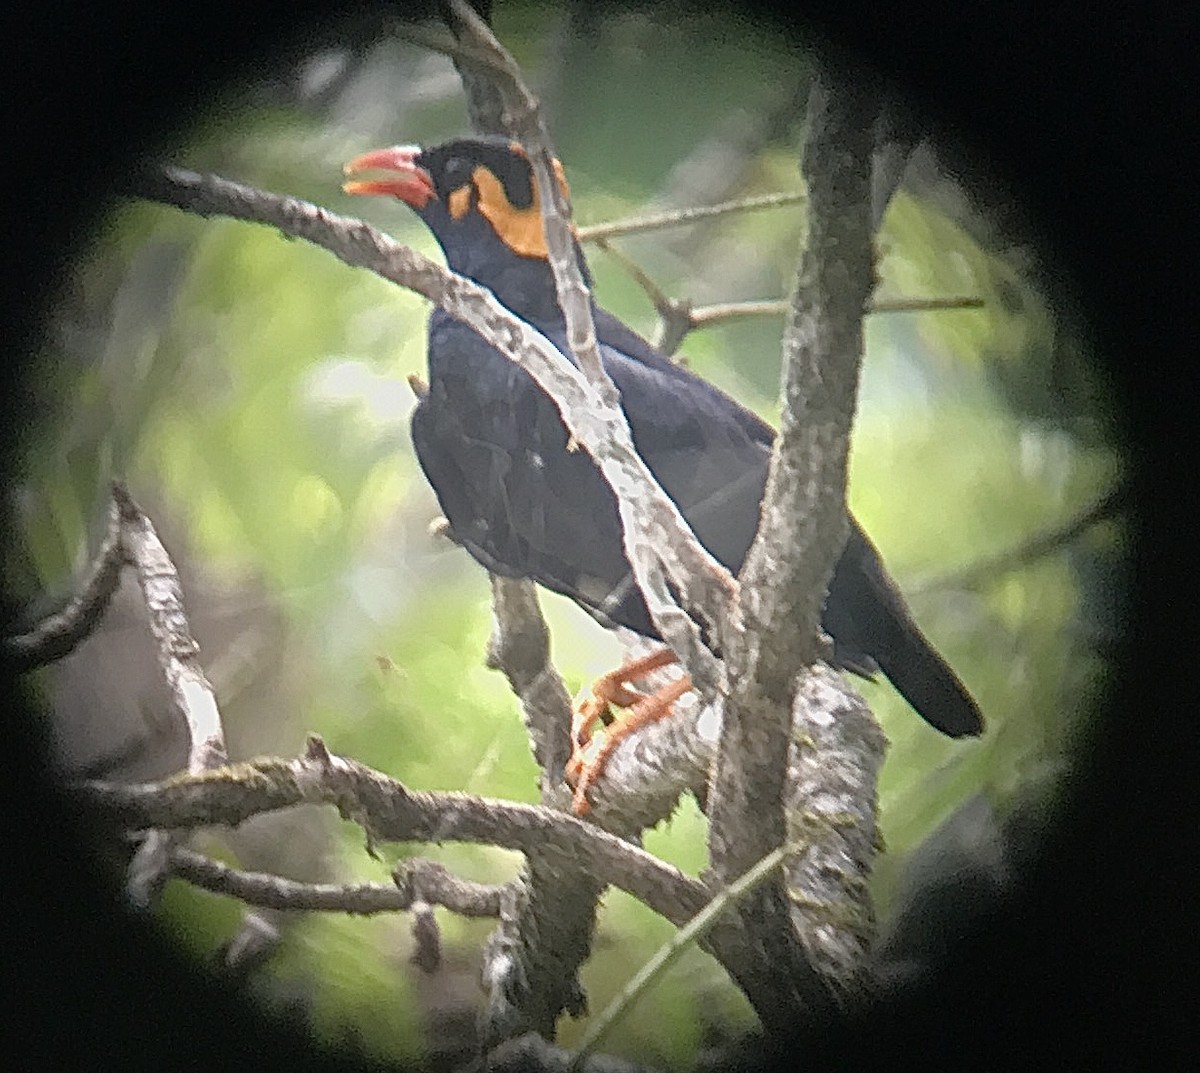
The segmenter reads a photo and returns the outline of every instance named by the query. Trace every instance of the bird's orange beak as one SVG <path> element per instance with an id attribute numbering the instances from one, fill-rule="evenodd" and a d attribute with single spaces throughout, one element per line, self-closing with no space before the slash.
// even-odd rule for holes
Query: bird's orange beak
<path id="1" fill-rule="evenodd" d="M 422 149 L 416 146 L 394 146 L 368 152 L 354 158 L 343 166 L 344 175 L 355 175 L 368 171 L 384 171 L 392 174 L 384 178 L 349 181 L 343 184 L 343 192 L 353 195 L 388 195 L 396 197 L 417 210 L 423 209 L 429 201 L 437 197 L 430 173 L 415 162 Z"/>

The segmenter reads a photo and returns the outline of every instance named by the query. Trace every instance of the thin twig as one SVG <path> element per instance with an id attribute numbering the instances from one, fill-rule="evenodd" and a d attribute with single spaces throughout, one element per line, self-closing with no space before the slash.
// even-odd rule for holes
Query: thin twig
<path id="1" fill-rule="evenodd" d="M 709 206 L 696 206 L 577 228 L 577 236 L 580 242 L 597 242 L 607 239 L 690 224 L 724 215 L 792 205 L 805 202 L 808 196 L 802 192 L 780 192 L 736 199 Z"/>
<path id="2" fill-rule="evenodd" d="M 174 846 L 171 852 L 169 868 L 172 874 L 202 889 L 236 898 L 247 904 L 280 910 L 336 912 L 361 915 L 410 910 L 416 900 L 443 906 L 460 915 L 470 917 L 495 917 L 499 911 L 499 886 L 475 883 L 455 877 L 442 865 L 421 858 L 405 861 L 394 883 L 323 884 L 298 882 L 274 875 L 240 870 L 181 846 Z"/>
<path id="3" fill-rule="evenodd" d="M 946 573 L 931 574 L 915 579 L 904 587 L 911 594 L 924 594 L 936 590 L 974 589 L 996 582 L 1006 574 L 1023 568 L 1058 551 L 1076 540 L 1090 529 L 1127 511 L 1132 504 L 1132 485 L 1123 482 L 1065 521 L 1041 532 L 1012 548 L 972 563 L 960 569 Z"/>
<path id="4" fill-rule="evenodd" d="M 708 327 L 716 323 L 733 319 L 768 316 L 787 316 L 791 310 L 792 301 L 784 299 L 766 299 L 714 304 L 692 308 L 690 312 L 690 328 Z M 865 313 L 869 315 L 876 314 L 909 313 L 973 309 L 982 309 L 985 303 L 981 298 L 970 296 L 949 296 L 944 298 L 924 297 L 873 299 L 868 302 Z"/>
<path id="5" fill-rule="evenodd" d="M 676 299 L 665 293 L 633 259 L 603 238 L 597 238 L 596 244 L 621 264 L 626 271 L 642 288 L 651 300 L 659 317 L 659 323 L 651 343 L 669 357 L 674 354 L 680 343 L 692 328 L 692 310 L 690 299 Z"/>
<path id="6" fill-rule="evenodd" d="M 785 845 L 773 851 L 727 887 L 723 889 L 691 920 L 671 936 L 642 967 L 601 1014 L 593 1019 L 570 1064 L 569 1073 L 574 1073 L 581 1068 L 587 1056 L 607 1033 L 616 1025 L 635 1001 L 649 990 L 658 979 L 711 929 L 720 915 L 752 892 L 778 868 L 793 849 Z"/>
<path id="7" fill-rule="evenodd" d="M 986 304 L 982 298 L 975 296 L 948 296 L 944 297 L 901 297 L 886 299 L 872 299 L 868 304 L 866 311 L 867 315 L 876 314 L 907 313 L 975 309 L 982 309 Z"/>
<path id="8" fill-rule="evenodd" d="M 107 529 L 103 538 L 86 571 L 78 591 L 61 610 L 48 616 L 27 632 L 4 639 L 0 646 L 3 656 L 13 671 L 20 673 L 48 664 L 67 655 L 96 629 L 119 585 L 121 569 L 125 561 L 124 550 L 121 540 L 121 521 L 115 499 L 109 505 Z"/>

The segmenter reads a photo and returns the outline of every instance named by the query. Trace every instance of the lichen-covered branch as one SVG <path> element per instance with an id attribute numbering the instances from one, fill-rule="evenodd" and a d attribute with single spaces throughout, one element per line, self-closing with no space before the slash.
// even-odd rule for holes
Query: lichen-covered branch
<path id="1" fill-rule="evenodd" d="M 873 284 L 870 185 L 872 129 L 877 102 L 873 93 L 842 83 L 813 87 L 803 168 L 809 196 L 809 233 L 799 268 L 792 315 L 786 332 L 780 432 L 775 444 L 759 530 L 741 573 L 741 593 L 725 644 L 731 687 L 709 801 L 710 859 L 715 875 L 727 883 L 788 838 L 784 803 L 791 739 L 789 731 L 796 676 L 821 657 L 818 623 L 829 578 L 846 536 L 846 462 L 862 346 L 862 314 Z M 812 1013 L 837 1005 L 838 996 L 799 946 L 782 880 L 764 885 L 742 917 L 774 944 L 781 982 L 778 1013 L 784 1028 L 791 1004 Z"/>
<path id="2" fill-rule="evenodd" d="M 180 830 L 216 824 L 235 826 L 256 815 L 301 804 L 331 804 L 375 841 L 465 841 L 584 863 L 607 882 L 619 886 L 677 925 L 690 918 L 709 898 L 704 885 L 634 845 L 564 813 L 541 806 L 502 802 L 459 793 L 416 792 L 356 761 L 329 753 L 321 739 L 313 736 L 303 757 L 290 761 L 269 757 L 192 775 L 181 775 L 157 784 L 126 785 L 98 782 L 84 783 L 79 790 L 90 807 L 107 820 L 133 830 L 159 828 Z"/>
<path id="3" fill-rule="evenodd" d="M 886 749 L 886 738 L 862 697 L 828 666 L 820 663 L 802 676 L 792 704 L 792 723 L 785 796 L 785 819 L 788 844 L 798 848 L 784 871 L 792 919 L 807 956 L 845 1007 L 860 1001 L 869 993 L 868 954 L 875 935 L 874 907 L 867 884 L 880 843 L 877 818 L 878 801 L 877 784 Z"/>

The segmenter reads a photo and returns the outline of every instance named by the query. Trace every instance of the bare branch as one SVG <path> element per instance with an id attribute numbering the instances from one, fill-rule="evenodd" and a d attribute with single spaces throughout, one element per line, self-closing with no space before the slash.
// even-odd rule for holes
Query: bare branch
<path id="1" fill-rule="evenodd" d="M 90 806 L 107 819 L 131 829 L 163 828 L 182 829 L 218 824 L 235 826 L 256 815 L 304 803 L 335 805 L 343 817 L 359 824 L 374 841 L 459 841 L 489 845 L 580 862 L 677 924 L 690 918 L 709 898 L 704 886 L 632 844 L 566 814 L 540 806 L 501 802 L 459 793 L 412 792 L 398 782 L 351 759 L 330 754 L 320 739 L 313 735 L 305 754 L 295 761 L 265 758 L 194 775 L 180 775 L 159 784 L 124 785 L 90 781 L 79 788 Z"/>
<path id="2" fill-rule="evenodd" d="M 704 644 L 699 625 L 680 608 L 667 583 L 671 580 L 687 604 L 713 623 L 723 621 L 736 586 L 726 570 L 698 543 L 679 511 L 639 459 L 636 476 L 623 465 L 618 472 L 584 442 L 617 495 L 627 558 L 654 622 L 665 641 L 686 665 L 697 687 L 711 696 L 724 685 L 723 668 Z M 462 0 L 451 0 L 450 8 L 460 25 L 456 36 L 470 42 L 472 53 L 484 52 L 486 66 L 504 102 L 504 124 L 525 147 L 542 197 L 544 233 L 559 304 L 563 312 L 568 343 L 603 410 L 596 415 L 607 426 L 613 443 L 632 443 L 617 391 L 601 362 L 591 311 L 591 297 L 576 261 L 570 204 L 554 173 L 552 143 L 542 120 L 537 100 L 524 84 L 518 66 L 479 16 Z"/>
<path id="3" fill-rule="evenodd" d="M 182 588 L 176 569 L 149 520 L 120 482 L 113 482 L 112 495 L 120 517 L 123 547 L 141 585 L 159 662 L 173 700 L 187 727 L 189 746 L 187 771 L 194 775 L 226 763 L 227 755 L 220 713 L 211 687 L 198 660 L 199 646 L 192 637 L 184 609 Z M 175 841 L 171 833 L 150 830 L 128 866 L 126 890 L 133 905 L 145 908 L 155 899 L 167 877 Z"/>
<path id="4" fill-rule="evenodd" d="M 707 327 L 726 320 L 764 316 L 785 316 L 791 312 L 792 301 L 784 299 L 771 300 L 767 299 L 713 304 L 694 308 L 690 312 L 690 328 Z M 865 310 L 866 314 L 910 313 L 984 308 L 983 299 L 972 296 L 948 296 L 943 298 L 923 297 L 876 299 L 869 301 Z"/>
<path id="5" fill-rule="evenodd" d="M 720 216 L 804 203 L 808 195 L 802 192 L 781 192 L 747 197 L 708 206 L 690 207 L 577 228 L 577 237 L 580 242 L 597 242 L 610 238 L 687 225 Z"/>
<path id="6" fill-rule="evenodd" d="M 464 88 L 472 129 L 483 134 L 506 134 L 503 98 L 488 71 L 478 63 L 463 59 L 456 51 L 450 54 Z M 452 9 L 443 8 L 443 17 L 456 41 L 469 43 L 470 31 L 465 27 Z"/>
<path id="7" fill-rule="evenodd" d="M 910 595 L 946 589 L 974 589 L 994 582 L 1006 574 L 1018 570 L 1052 554 L 1076 540 L 1094 526 L 1118 516 L 1130 508 L 1133 488 L 1127 483 L 1121 483 L 1062 523 L 1040 532 L 1013 548 L 970 564 L 953 572 L 933 574 L 917 579 L 905 586 Z"/>
<path id="8" fill-rule="evenodd" d="M 534 1029 L 551 1040 L 561 1012 L 580 1015 L 587 1007 L 578 971 L 590 952 L 599 897 L 606 885 L 583 862 L 530 852 L 520 875 L 500 907 L 500 923 L 485 944 L 481 975 L 487 986 L 487 1004 L 480 1031 L 487 1047 Z M 571 799 L 562 779 L 570 748 L 571 702 L 560 677 L 549 662 L 549 636 L 532 583 L 492 576 L 494 628 L 488 646 L 488 665 L 503 670 L 520 702 L 541 774 L 541 797 L 544 805 L 564 812 Z"/>
<path id="9" fill-rule="evenodd" d="M 236 898 L 247 904 L 280 910 L 328 911 L 362 915 L 408 910 L 418 901 L 444 906 L 454 912 L 467 917 L 488 917 L 498 915 L 500 887 L 475 883 L 454 877 L 439 863 L 419 858 L 405 861 L 397 870 L 395 883 L 321 884 L 299 882 L 268 874 L 242 871 L 178 845 L 171 850 L 169 869 L 172 874 L 202 889 Z"/>
<path id="10" fill-rule="evenodd" d="M 123 541 L 130 562 L 134 565 L 146 604 L 152 634 L 156 640 L 159 663 L 177 708 L 184 718 L 189 732 L 188 772 L 195 774 L 224 764 L 227 759 L 223 728 L 213 693 L 198 659 L 199 647 L 191 635 L 184 608 L 182 588 L 176 569 L 149 520 L 121 483 L 113 482 L 113 494 L 122 523 Z"/>
<path id="11" fill-rule="evenodd" d="M 282 938 L 280 929 L 269 913 L 261 910 L 251 910 L 244 913 L 241 925 L 236 933 L 220 946 L 221 965 L 228 971 L 243 977 L 265 961 L 278 946 Z"/>
<path id="12" fill-rule="evenodd" d="M 47 617 L 26 633 L 4 639 L 0 648 L 11 669 L 18 673 L 28 671 L 62 658 L 67 655 L 96 629 L 119 585 L 121 569 L 125 561 L 121 535 L 121 522 L 116 503 L 112 501 L 109 506 L 108 523 L 104 537 L 89 565 L 78 591 L 63 609 Z"/>
<path id="13" fill-rule="evenodd" d="M 87 803 L 102 819 L 133 829 L 163 828 L 175 831 L 218 824 L 236 825 L 260 814 L 300 804 L 333 804 L 343 817 L 361 825 L 371 841 L 471 842 L 516 850 L 545 867 L 556 863 L 567 870 L 587 869 L 595 884 L 618 886 L 679 927 L 695 917 L 716 891 L 624 840 L 556 809 L 484 799 L 467 794 L 417 792 L 353 760 L 330 754 L 320 739 L 312 736 L 305 754 L 294 762 L 267 757 L 195 775 L 181 775 L 157 784 L 129 785 L 89 781 L 77 788 Z M 742 925 L 726 913 L 701 945 L 715 955 L 769 1022 L 778 1008 L 778 970 Z M 298 888 L 246 881 L 257 900 L 302 898 Z M 232 887 L 238 879 L 201 865 L 191 858 L 181 858 L 189 869 Z M 519 917 L 519 905 L 505 906 L 505 892 L 517 892 L 508 885 L 500 891 L 501 916 Z M 542 896 L 556 888 L 548 882 L 529 882 L 524 888 Z M 423 885 L 412 893 L 429 903 L 438 897 Z M 382 893 L 362 893 L 363 900 L 382 898 Z M 324 898 L 311 890 L 302 897 Z"/>
<path id="14" fill-rule="evenodd" d="M 783 801 L 790 749 L 789 725 L 796 674 L 820 658 L 818 622 L 828 581 L 846 535 L 845 470 L 862 345 L 862 313 L 873 285 L 870 210 L 871 131 L 876 103 L 874 95 L 843 84 L 825 92 L 814 83 L 809 109 L 809 133 L 802 160 L 809 197 L 809 237 L 799 266 L 794 307 L 786 335 L 781 425 L 774 449 L 759 529 L 741 572 L 741 594 L 725 645 L 732 689 L 726 707 L 722 740 L 709 796 L 710 858 L 715 873 L 729 882 L 788 838 Z M 798 945 L 781 881 L 772 881 L 760 890 L 742 918 L 777 949 L 780 994 L 769 1028 L 786 1028 L 793 1011 L 827 1011 L 841 1002 L 838 991 Z"/>
<path id="15" fill-rule="evenodd" d="M 503 671 L 520 703 L 536 761 L 542 772 L 542 803 L 553 804 L 556 797 L 567 798 L 562 788 L 563 775 L 570 753 L 571 700 L 563 681 L 549 659 L 549 635 L 532 582 L 491 576 L 493 628 L 488 644 L 486 661 L 489 668 Z"/>
<path id="16" fill-rule="evenodd" d="M 648 295 L 659 317 L 659 324 L 652 340 L 654 346 L 668 356 L 673 355 L 685 336 L 691 329 L 691 299 L 677 299 L 667 295 L 633 259 L 613 245 L 605 238 L 596 238 L 596 244 L 620 263 Z"/>
<path id="17" fill-rule="evenodd" d="M 908 313 L 976 309 L 981 309 L 985 307 L 984 299 L 974 296 L 947 296 L 943 297 L 899 297 L 887 299 L 871 299 L 866 310 L 867 315 L 876 314 Z"/>

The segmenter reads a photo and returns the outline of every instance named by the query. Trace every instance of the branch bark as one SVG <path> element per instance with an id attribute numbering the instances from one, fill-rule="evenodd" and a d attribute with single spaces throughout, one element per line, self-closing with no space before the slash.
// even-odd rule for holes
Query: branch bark
<path id="1" fill-rule="evenodd" d="M 121 523 L 121 544 L 135 570 L 144 596 L 159 663 L 175 706 L 188 729 L 188 773 L 196 774 L 219 767 L 228 760 L 223 727 L 215 696 L 199 661 L 199 647 L 192 636 L 184 608 L 182 587 L 178 573 L 151 522 L 120 482 L 113 482 L 112 495 Z M 147 909 L 157 897 L 169 874 L 171 855 L 177 843 L 170 832 L 151 830 L 138 848 L 127 869 L 127 895 L 134 906 Z"/>
<path id="2" fill-rule="evenodd" d="M 696 687 L 711 697 L 724 687 L 723 668 L 704 643 L 700 627 L 680 606 L 667 581 L 673 583 L 686 605 L 714 624 L 724 620 L 736 585 L 731 576 L 698 542 L 679 511 L 638 457 L 636 467 L 613 467 L 609 455 L 596 453 L 590 444 L 576 437 L 594 458 L 617 495 L 626 555 L 655 625 L 688 670 Z M 591 295 L 577 264 L 570 203 L 555 174 L 552 141 L 540 114 L 539 102 L 526 86 L 516 63 L 465 0 L 450 0 L 458 40 L 470 44 L 459 58 L 489 75 L 502 100 L 502 124 L 526 149 L 542 199 L 544 235 L 559 302 L 564 315 L 568 342 L 594 395 L 595 418 L 609 428 L 606 443 L 633 445 L 618 393 L 601 361 L 591 310 Z M 641 501 L 653 508 L 653 515 L 641 510 Z"/>
<path id="3" fill-rule="evenodd" d="M 588 1007 L 578 972 L 590 952 L 599 898 L 607 883 L 584 864 L 557 854 L 528 853 L 524 869 L 499 905 L 500 922 L 484 947 L 482 975 L 489 996 L 481 1021 L 480 1038 L 486 1050 L 531 1031 L 553 1041 L 558 1018 L 563 1012 L 580 1017 Z M 541 774 L 543 805 L 565 813 L 571 800 L 562 778 L 569 753 L 571 704 L 564 684 L 549 661 L 549 636 L 532 583 L 492 576 L 494 629 L 488 647 L 488 664 L 503 671 L 520 702 Z"/>
<path id="4" fill-rule="evenodd" d="M 78 591 L 61 610 L 44 618 L 27 632 L 5 638 L 0 646 L 0 651 L 14 673 L 23 673 L 51 663 L 68 655 L 96 629 L 119 585 L 121 569 L 125 563 L 125 551 L 121 538 L 121 520 L 117 504 L 110 502 L 106 532 L 86 571 Z"/>
<path id="5" fill-rule="evenodd" d="M 87 804 L 106 820 L 133 830 L 156 828 L 183 830 L 216 824 L 235 826 L 254 816 L 302 804 L 334 805 L 344 818 L 361 825 L 370 841 L 471 842 L 580 862 L 598 876 L 622 888 L 677 925 L 687 921 L 710 899 L 706 886 L 628 842 L 562 812 L 540 806 L 496 801 L 466 794 L 411 791 L 398 782 L 354 760 L 331 754 L 319 737 L 312 736 L 305 754 L 293 761 L 266 757 L 194 775 L 180 775 L 161 783 L 133 785 L 89 782 L 79 788 Z"/>
<path id="6" fill-rule="evenodd" d="M 419 858 L 407 859 L 396 870 L 394 883 L 321 884 L 300 882 L 269 874 L 243 871 L 178 845 L 172 849 L 169 864 L 171 874 L 211 892 L 235 898 L 249 905 L 278 910 L 339 912 L 360 915 L 410 910 L 419 902 L 442 906 L 460 915 L 471 917 L 498 917 L 502 887 L 475 883 L 454 876 L 438 862 Z"/>
<path id="7" fill-rule="evenodd" d="M 832 570 L 846 538 L 846 463 L 862 345 L 862 314 L 873 284 L 870 176 L 875 94 L 847 82 L 833 85 L 824 74 L 813 86 L 802 166 L 809 196 L 809 232 L 799 268 L 791 318 L 786 332 L 780 432 L 775 444 L 759 529 L 741 573 L 741 592 L 725 643 L 731 688 L 709 801 L 711 869 L 721 881 L 728 883 L 788 838 L 789 827 L 803 826 L 804 804 L 785 810 L 790 714 L 798 673 L 808 674 L 824 652 L 819 640 L 820 615 Z M 741 914 L 747 925 L 773 944 L 780 977 L 777 1004 L 763 1022 L 787 1030 L 797 1014 L 823 1014 L 841 1003 L 832 983 L 806 956 L 793 929 L 783 880 L 767 882 Z M 854 744 L 844 738 L 854 722 L 830 720 L 830 747 L 854 753 Z M 818 721 L 829 716 L 816 706 Z"/>

